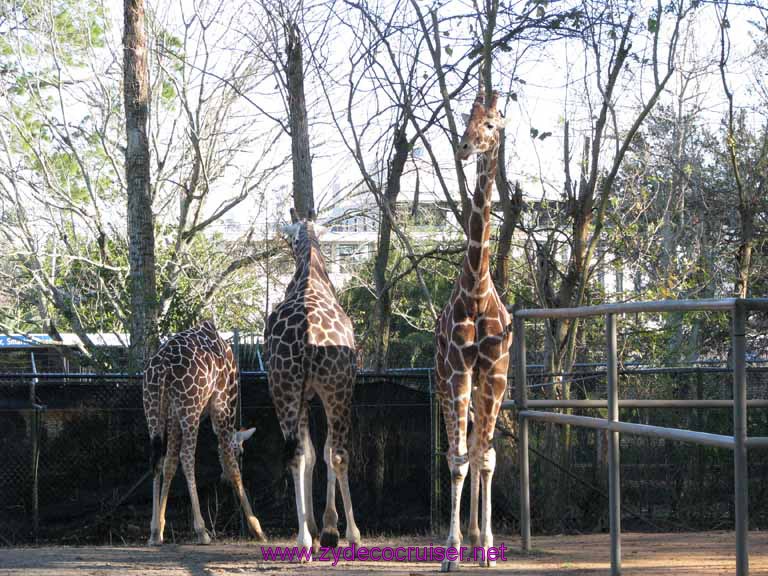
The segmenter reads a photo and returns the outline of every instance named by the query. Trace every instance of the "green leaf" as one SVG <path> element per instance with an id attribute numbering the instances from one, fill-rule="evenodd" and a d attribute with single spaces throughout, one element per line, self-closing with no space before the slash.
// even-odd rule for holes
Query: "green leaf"
<path id="1" fill-rule="evenodd" d="M 531 127 L 530 132 L 531 137 L 535 139 L 538 135 L 539 133 L 538 129 Z"/>
<path id="2" fill-rule="evenodd" d="M 453 52 L 453 50 L 451 46 L 450 45 L 446 45 L 444 49 L 446 53 L 448 56 L 452 56 Z"/>
<path id="3" fill-rule="evenodd" d="M 543 140 L 552 135 L 552 132 L 548 131 L 544 131 L 546 132 L 542 132 L 538 137 L 539 140 Z"/>
<path id="4" fill-rule="evenodd" d="M 648 30 L 652 33 L 656 33 L 658 30 L 658 22 L 657 18 L 653 16 L 649 16 L 647 23 Z"/>

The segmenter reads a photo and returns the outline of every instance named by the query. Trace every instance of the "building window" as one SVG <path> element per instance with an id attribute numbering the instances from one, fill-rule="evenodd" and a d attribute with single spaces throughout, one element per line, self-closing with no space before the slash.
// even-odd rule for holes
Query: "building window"
<path id="1" fill-rule="evenodd" d="M 337 251 L 338 257 L 340 261 L 357 261 L 361 260 L 363 255 L 362 252 L 364 246 L 360 246 L 355 244 L 338 244 Z"/>

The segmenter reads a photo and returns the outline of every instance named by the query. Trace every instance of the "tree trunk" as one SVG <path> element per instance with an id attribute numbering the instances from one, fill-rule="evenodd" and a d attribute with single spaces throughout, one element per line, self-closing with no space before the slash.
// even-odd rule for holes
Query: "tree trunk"
<path id="1" fill-rule="evenodd" d="M 502 160 L 499 164 L 496 182 L 501 202 L 502 214 L 502 223 L 500 227 L 495 257 L 495 262 L 493 274 L 493 282 L 503 302 L 507 302 L 507 294 L 509 286 L 509 260 L 514 232 L 520 218 L 523 206 L 522 189 L 517 181 L 514 185 L 514 193 L 510 195 L 510 187 L 506 175 L 505 164 Z M 499 154 L 503 160 L 504 141 L 503 139 Z"/>
<path id="2" fill-rule="evenodd" d="M 747 200 L 741 200 L 739 205 L 740 225 L 740 244 L 738 249 L 736 258 L 737 276 L 735 284 L 735 291 L 738 298 L 745 298 L 748 296 L 752 249 L 754 240 L 754 212 L 749 200 L 749 194 L 747 194 Z"/>
<path id="3" fill-rule="evenodd" d="M 129 368 L 133 371 L 143 370 L 144 362 L 157 347 L 157 295 L 156 291 L 153 218 L 150 182 L 149 147 L 147 131 L 149 104 L 149 78 L 147 58 L 147 39 L 145 29 L 144 0 L 124 0 L 124 96 L 127 143 L 125 157 L 128 212 L 127 210 L 129 253 L 131 306 Z"/>
<path id="4" fill-rule="evenodd" d="M 304 75 L 301 39 L 297 25 L 293 23 L 288 26 L 287 35 L 287 75 L 289 112 L 292 148 L 293 182 L 293 190 L 294 206 L 299 218 L 306 218 L 314 209 L 313 183 L 307 114 L 304 90 Z"/>
<path id="5" fill-rule="evenodd" d="M 389 216 L 395 214 L 396 204 L 400 189 L 400 181 L 408 157 L 409 143 L 405 133 L 405 120 L 394 138 L 394 154 L 389 164 L 386 187 L 382 200 L 386 205 L 381 207 L 377 250 L 374 266 L 374 281 L 376 293 L 376 300 L 374 309 L 373 326 L 375 336 L 374 355 L 374 368 L 378 371 L 388 368 L 388 350 L 391 319 L 391 305 L 390 286 L 387 281 L 387 271 L 391 245 L 392 223 Z"/>

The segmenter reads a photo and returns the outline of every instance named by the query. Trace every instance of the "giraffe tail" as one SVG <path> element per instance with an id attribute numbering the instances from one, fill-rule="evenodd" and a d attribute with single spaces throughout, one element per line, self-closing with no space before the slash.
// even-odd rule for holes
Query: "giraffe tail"
<path id="1" fill-rule="evenodd" d="M 149 425 L 151 455 L 150 460 L 150 468 L 153 473 L 159 473 L 162 460 L 167 448 L 166 431 L 167 402 L 166 393 L 166 383 L 167 371 L 164 366 L 157 371 L 145 382 L 144 390 L 145 402 L 150 402 L 157 407 L 146 414 Z M 145 369 L 145 379 L 147 373 Z"/>
<path id="2" fill-rule="evenodd" d="M 298 440 L 297 435 L 291 433 L 285 440 L 283 457 L 284 467 L 287 467 L 291 460 L 295 457 L 298 446 Z"/>
<path id="3" fill-rule="evenodd" d="M 310 360 L 305 357 L 303 367 L 304 377 L 302 381 L 298 405 L 298 414 L 296 419 L 294 428 L 286 435 L 285 440 L 283 457 L 284 461 L 284 467 L 287 468 L 291 461 L 296 457 L 299 447 L 301 412 L 304 408 L 305 404 L 305 398 L 307 382 L 306 380 L 310 365 Z"/>
<path id="4" fill-rule="evenodd" d="M 164 438 L 160 436 L 153 436 L 151 440 L 151 469 L 154 473 L 158 473 L 160 470 L 160 462 L 162 461 L 166 448 Z"/>

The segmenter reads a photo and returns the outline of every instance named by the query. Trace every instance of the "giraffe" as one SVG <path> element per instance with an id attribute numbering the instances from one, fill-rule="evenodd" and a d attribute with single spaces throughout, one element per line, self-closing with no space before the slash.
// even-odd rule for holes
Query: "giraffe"
<path id="1" fill-rule="evenodd" d="M 338 479 L 346 516 L 346 537 L 351 545 L 361 543 L 360 533 L 355 522 L 348 482 L 349 453 L 346 447 L 350 426 L 351 413 L 350 409 L 356 373 L 356 352 L 352 324 L 338 302 L 335 291 L 326 270 L 317 235 L 323 233 L 323 228 L 315 223 L 314 211 L 307 219 L 299 220 L 291 209 L 292 224 L 284 227 L 283 232 L 290 241 L 296 265 L 295 272 L 286 290 L 284 299 L 269 316 L 265 330 L 265 336 L 269 389 L 286 443 L 285 457 L 293 477 L 298 523 L 297 546 L 317 551 L 319 546 L 334 547 L 338 545 L 339 535 L 335 488 Z M 312 494 L 312 473 L 317 458 L 309 434 L 308 403 L 317 394 L 326 413 L 328 431 L 323 453 L 327 468 L 326 506 L 323 517 L 323 529 L 318 542 L 318 530 L 314 516 Z"/>
<path id="2" fill-rule="evenodd" d="M 478 154 L 476 182 L 468 223 L 468 239 L 462 267 L 449 300 L 438 319 L 436 327 L 436 386 L 444 417 L 449 446 L 447 458 L 451 476 L 451 515 L 447 547 L 461 545 L 460 516 L 461 493 L 468 468 L 471 473 L 471 491 L 469 532 L 472 546 L 493 547 L 491 524 L 491 485 L 495 464 L 495 452 L 492 441 L 496 421 L 507 386 L 508 351 L 512 341 L 509 315 L 494 286 L 489 272 L 489 255 L 491 195 L 496 172 L 500 135 L 504 120 L 496 108 L 498 96 L 494 91 L 488 106 L 484 106 L 482 92 L 476 99 L 456 153 L 457 158 L 462 161 Z M 444 560 L 440 569 L 445 572 L 459 569 L 459 561 Z M 482 507 L 482 529 L 478 525 L 478 497 Z M 474 410 L 473 427 L 469 432 L 470 401 Z M 492 566 L 495 562 L 482 558 L 480 566 Z"/>
<path id="3" fill-rule="evenodd" d="M 180 458 L 187 483 L 193 511 L 193 523 L 199 544 L 209 544 L 210 540 L 200 509 L 195 478 L 194 461 L 200 419 L 205 410 L 209 411 L 213 428 L 218 438 L 218 454 L 225 476 L 232 483 L 238 496 L 252 535 L 262 541 L 266 540 L 258 520 L 254 515 L 244 488 L 238 464 L 244 441 L 251 437 L 255 429 L 236 432 L 234 428 L 239 382 L 237 368 L 231 347 L 220 336 L 213 322 L 206 320 L 201 325 L 176 334 L 163 343 L 156 354 L 147 362 L 143 384 L 143 402 L 152 446 L 153 494 L 153 511 L 149 545 L 162 545 L 165 514 L 170 486 Z"/>

